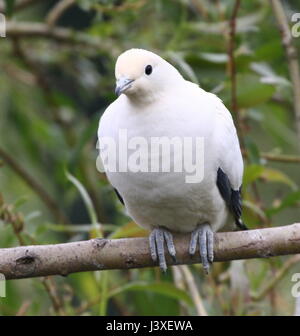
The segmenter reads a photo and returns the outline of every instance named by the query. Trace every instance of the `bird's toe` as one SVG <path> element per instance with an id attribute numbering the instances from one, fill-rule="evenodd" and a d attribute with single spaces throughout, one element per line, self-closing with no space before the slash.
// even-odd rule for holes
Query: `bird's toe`
<path id="1" fill-rule="evenodd" d="M 192 232 L 189 250 L 190 255 L 194 255 L 197 247 L 197 242 L 199 245 L 199 251 L 203 267 L 206 273 L 208 273 L 210 265 L 213 261 L 214 257 L 213 251 L 214 237 L 211 227 L 209 224 L 201 224 L 197 229 Z"/>
<path id="2" fill-rule="evenodd" d="M 153 230 L 150 234 L 149 238 L 150 250 L 151 255 L 153 262 L 157 262 L 158 260 L 159 266 L 164 273 L 167 269 L 167 265 L 166 261 L 164 243 L 166 242 L 167 247 L 168 251 L 172 258 L 176 261 L 176 252 L 173 240 L 173 236 L 170 232 L 166 230 L 161 228 L 158 228 Z"/>

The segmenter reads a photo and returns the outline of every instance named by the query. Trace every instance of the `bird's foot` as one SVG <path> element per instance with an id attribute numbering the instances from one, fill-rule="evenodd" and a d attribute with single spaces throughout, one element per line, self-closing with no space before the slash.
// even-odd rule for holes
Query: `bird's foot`
<path id="1" fill-rule="evenodd" d="M 165 241 L 168 251 L 172 258 L 176 261 L 176 253 L 172 234 L 168 231 L 166 229 L 160 228 L 155 228 L 150 234 L 149 239 L 151 256 L 153 261 L 155 262 L 158 260 L 159 265 L 160 269 L 164 272 L 166 272 L 167 268 L 167 267 L 165 256 L 164 245 Z"/>
<path id="2" fill-rule="evenodd" d="M 207 275 L 209 270 L 210 264 L 212 264 L 214 258 L 213 249 L 214 239 L 214 235 L 210 225 L 208 224 L 201 224 L 203 225 L 199 225 L 197 229 L 196 229 L 192 232 L 190 244 L 189 249 L 189 253 L 190 255 L 194 255 L 196 251 L 197 245 L 198 243 L 199 245 L 199 250 L 203 267 Z"/>

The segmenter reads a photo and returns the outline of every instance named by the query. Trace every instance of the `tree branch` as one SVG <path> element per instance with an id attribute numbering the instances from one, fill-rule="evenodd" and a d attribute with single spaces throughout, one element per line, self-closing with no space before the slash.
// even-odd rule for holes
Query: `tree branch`
<path id="1" fill-rule="evenodd" d="M 46 18 L 46 23 L 50 26 L 54 26 L 59 19 L 67 9 L 76 3 L 76 1 L 74 0 L 61 0 L 54 6 L 48 14 Z"/>
<path id="2" fill-rule="evenodd" d="M 264 152 L 260 152 L 260 157 L 268 161 L 278 162 L 287 163 L 300 163 L 300 156 L 285 154 L 276 154 Z M 244 149 L 243 148 L 242 153 L 245 158 L 248 158 L 248 154 L 246 150 Z"/>
<path id="3" fill-rule="evenodd" d="M 0 273 L 4 274 L 7 279 L 15 279 L 54 275 L 61 275 L 65 276 L 71 273 L 87 271 L 137 268 L 157 266 L 151 259 L 147 238 L 111 239 L 95 239 L 84 241 L 52 245 L 46 245 L 26 246 L 0 249 Z M 215 233 L 215 261 L 225 261 L 239 259 L 259 258 L 300 253 L 300 224 L 287 225 L 289 226 L 236 232 Z M 192 257 L 188 253 L 188 247 L 191 235 L 174 235 L 174 241 L 177 252 L 177 264 L 185 264 L 200 263 L 199 253 Z M 170 266 L 176 263 L 167 255 L 167 261 Z"/>
<path id="4" fill-rule="evenodd" d="M 235 2 L 231 16 L 229 22 L 229 30 L 228 53 L 228 57 L 229 61 L 228 62 L 230 79 L 231 83 L 231 107 L 233 114 L 233 116 L 236 122 L 237 131 L 238 133 L 241 146 L 244 150 L 245 147 L 243 137 L 242 137 L 244 129 L 243 122 L 240 113 L 237 100 L 237 88 L 236 71 L 235 54 L 234 56 L 235 46 L 236 22 L 239 8 L 240 8 L 241 0 L 235 0 Z"/>
<path id="5" fill-rule="evenodd" d="M 179 266 L 181 271 L 183 274 L 192 299 L 193 299 L 198 316 L 208 316 L 208 314 L 205 308 L 196 283 L 193 275 L 189 268 L 185 265 L 180 265 L 182 266 Z"/>
<path id="6" fill-rule="evenodd" d="M 285 50 L 288 63 L 288 67 L 292 84 L 293 93 L 294 99 L 293 103 L 294 105 L 294 109 L 296 125 L 296 131 L 300 143 L 300 69 L 299 67 L 297 51 L 293 44 L 292 36 L 291 32 L 285 12 L 282 4 L 280 0 L 271 0 L 271 2 L 273 9 L 277 22 L 282 38 L 282 43 Z"/>
<path id="7" fill-rule="evenodd" d="M 0 157 L 16 172 L 27 184 L 40 198 L 44 203 L 57 221 L 63 223 L 68 224 L 69 220 L 60 208 L 55 199 L 43 188 L 41 184 L 37 181 L 8 153 L 0 147 Z"/>
<path id="8" fill-rule="evenodd" d="M 38 37 L 51 39 L 60 42 L 68 43 L 74 46 L 74 44 L 89 47 L 98 51 L 104 51 L 108 52 L 113 55 L 118 55 L 119 51 L 116 45 L 111 41 L 107 39 L 101 41 L 97 36 L 97 38 L 81 32 L 75 31 L 69 28 L 53 27 L 43 23 L 29 22 L 20 22 L 8 21 L 6 24 L 6 34 L 8 38 L 17 37 L 32 38 L 36 38 Z"/>
<path id="9" fill-rule="evenodd" d="M 252 293 L 251 296 L 253 300 L 258 301 L 259 301 L 265 297 L 276 285 L 286 274 L 290 269 L 291 267 L 300 262 L 300 255 L 295 255 L 286 261 L 283 266 L 279 269 L 265 286 L 257 293 Z"/>

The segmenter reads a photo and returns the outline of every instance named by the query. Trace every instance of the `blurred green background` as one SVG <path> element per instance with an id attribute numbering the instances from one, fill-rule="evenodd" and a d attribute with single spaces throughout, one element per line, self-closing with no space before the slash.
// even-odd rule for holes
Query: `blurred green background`
<path id="1" fill-rule="evenodd" d="M 87 239 L 102 234 L 113 238 L 141 236 L 148 234 L 136 226 L 126 215 L 104 175 L 96 171 L 96 136 L 99 118 L 105 109 L 114 99 L 114 64 L 117 56 L 124 50 L 134 47 L 144 48 L 158 53 L 178 68 L 185 77 L 221 97 L 229 109 L 231 105 L 229 59 L 229 24 L 235 2 L 230 0 L 96 0 L 60 1 L 66 6 L 59 16 L 54 9 L 59 1 L 19 0 L 0 1 L 0 12 L 5 13 L 7 21 L 7 38 L 0 38 L 0 247 L 12 247 L 21 244 L 48 244 Z M 0 315 L 7 315 L 210 315 L 292 315 L 295 311 L 295 299 L 291 294 L 291 275 L 299 270 L 298 256 L 215 264 L 207 277 L 199 265 L 170 268 L 165 276 L 157 268 L 123 271 L 88 272 L 59 277 L 7 281 L 7 298 L 0 298 Z M 238 109 L 242 120 L 244 149 L 247 156 L 244 180 L 244 220 L 250 228 L 275 227 L 294 223 L 300 220 L 300 158 L 293 107 L 293 94 L 285 51 L 270 2 L 262 0 L 242 1 L 238 12 L 234 55 L 236 67 Z M 300 11 L 299 0 L 283 1 L 287 20 L 291 26 L 291 14 Z M 292 40 L 300 55 L 300 37 Z"/>

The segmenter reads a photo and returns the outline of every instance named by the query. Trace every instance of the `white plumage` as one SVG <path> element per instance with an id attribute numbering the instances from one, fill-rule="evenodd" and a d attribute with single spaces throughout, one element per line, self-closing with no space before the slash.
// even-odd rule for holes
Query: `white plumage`
<path id="1" fill-rule="evenodd" d="M 99 143 L 106 136 L 118 141 L 119 130 L 126 130 L 128 138 L 143 137 L 149 142 L 152 137 L 179 137 L 204 138 L 204 179 L 199 183 L 185 183 L 186 172 L 106 172 L 108 179 L 123 199 L 127 212 L 138 225 L 150 230 L 161 229 L 163 233 L 156 231 L 151 247 L 152 258 L 159 259 L 161 268 L 165 269 L 165 259 L 161 255 L 159 239 L 164 236 L 170 253 L 173 254 L 172 238 L 163 229 L 167 229 L 172 232 L 196 232 L 195 240 L 199 236 L 202 261 L 207 270 L 208 265 L 205 259 L 212 263 L 212 246 L 210 228 L 215 232 L 219 230 L 225 225 L 228 212 L 233 210 L 234 218 L 240 220 L 240 214 L 234 213 L 234 207 L 240 208 L 240 204 L 230 204 L 236 194 L 240 203 L 240 188 L 242 183 L 243 163 L 236 131 L 231 115 L 218 97 L 185 80 L 173 66 L 155 54 L 142 49 L 131 49 L 119 56 L 116 65 L 117 91 L 122 94 L 108 107 L 101 118 L 98 131 Z M 230 188 L 223 177 L 218 176 L 219 167 L 228 177 Z M 225 193 L 229 192 L 227 199 L 220 193 L 220 183 L 225 186 Z M 195 243 L 192 238 L 190 252 L 195 253 Z M 147 74 L 146 66 L 151 66 L 151 73 Z M 104 153 L 100 150 L 100 157 Z M 140 148 L 141 155 L 144 149 Z"/>

